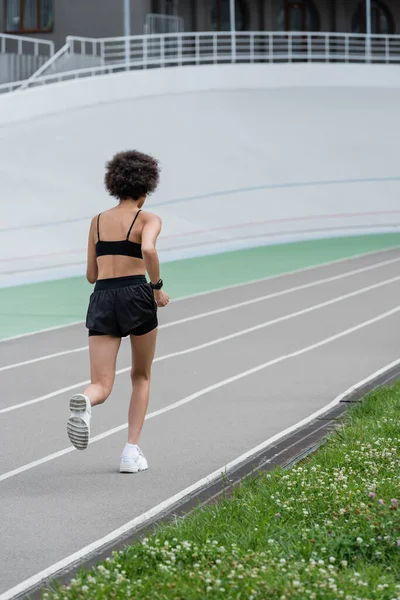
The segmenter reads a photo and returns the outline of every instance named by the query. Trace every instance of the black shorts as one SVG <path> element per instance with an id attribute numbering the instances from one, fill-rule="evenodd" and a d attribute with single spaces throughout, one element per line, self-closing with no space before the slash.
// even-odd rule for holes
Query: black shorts
<path id="1" fill-rule="evenodd" d="M 157 307 L 152 289 L 143 275 L 98 280 L 90 299 L 85 326 L 89 329 L 89 336 L 98 335 L 110 335 L 116 337 L 125 337 L 129 335 L 143 335 L 158 327 L 157 312 Z"/>

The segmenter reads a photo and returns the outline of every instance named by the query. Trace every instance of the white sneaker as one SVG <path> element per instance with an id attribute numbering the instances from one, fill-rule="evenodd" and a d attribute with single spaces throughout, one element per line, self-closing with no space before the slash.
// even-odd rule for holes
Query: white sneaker
<path id="1" fill-rule="evenodd" d="M 70 408 L 71 414 L 67 424 L 67 434 L 73 446 L 79 450 L 83 450 L 87 448 L 89 442 L 90 434 L 91 404 L 89 400 L 84 394 L 75 394 L 70 401 Z"/>
<path id="2" fill-rule="evenodd" d="M 140 471 L 144 471 L 148 469 L 148 465 L 147 461 L 139 447 L 137 447 L 137 450 L 129 452 L 129 454 L 125 453 L 121 456 L 120 471 L 122 473 L 136 473 Z"/>

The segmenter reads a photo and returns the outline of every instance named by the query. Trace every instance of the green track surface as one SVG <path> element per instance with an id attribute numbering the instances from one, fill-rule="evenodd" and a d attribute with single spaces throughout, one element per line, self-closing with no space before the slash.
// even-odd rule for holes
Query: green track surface
<path id="1" fill-rule="evenodd" d="M 310 241 L 262 247 L 166 263 L 162 264 L 162 275 L 165 282 L 165 288 L 172 298 L 176 298 L 278 274 L 381 249 L 400 246 L 400 234 L 383 234 L 381 235 L 360 236 Z M 89 295 L 92 289 L 83 276 L 73 278 L 0 289 L 0 339 L 46 328 L 66 324 L 84 319 Z"/>

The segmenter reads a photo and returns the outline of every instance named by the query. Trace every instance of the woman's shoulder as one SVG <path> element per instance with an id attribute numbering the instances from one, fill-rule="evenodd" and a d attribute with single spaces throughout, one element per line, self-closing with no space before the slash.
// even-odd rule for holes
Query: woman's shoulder
<path id="1" fill-rule="evenodd" d="M 146 210 L 141 210 L 141 215 L 143 219 L 147 222 L 157 222 L 161 223 L 162 221 L 160 217 L 154 213 L 150 212 Z"/>
<path id="2" fill-rule="evenodd" d="M 94 215 L 92 219 L 92 222 L 97 222 L 98 219 L 106 215 L 112 211 L 114 209 L 110 208 L 100 212 Z"/>

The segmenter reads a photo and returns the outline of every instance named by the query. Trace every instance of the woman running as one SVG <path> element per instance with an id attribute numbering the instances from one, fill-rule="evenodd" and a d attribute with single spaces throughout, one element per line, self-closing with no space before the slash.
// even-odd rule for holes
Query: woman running
<path id="1" fill-rule="evenodd" d="M 118 153 L 106 166 L 105 186 L 110 195 L 118 199 L 120 204 L 93 218 L 89 233 L 86 277 L 91 284 L 96 283 L 89 305 L 86 322 L 89 333 L 89 342 L 91 381 L 82 394 L 74 395 L 70 401 L 71 414 L 67 426 L 67 432 L 72 445 L 81 450 L 87 448 L 90 436 L 91 408 L 104 402 L 111 393 L 115 377 L 116 361 L 122 337 L 130 336 L 132 355 L 132 392 L 128 416 L 128 440 L 121 457 L 120 472 L 133 473 L 148 469 L 148 464 L 138 445 L 148 405 L 151 367 L 155 351 L 158 324 L 157 317 L 157 307 L 165 307 L 169 301 L 168 295 L 161 290 L 163 286 L 156 247 L 156 241 L 161 229 L 161 218 L 142 209 L 148 194 L 154 192 L 159 182 L 159 165 L 154 158 L 136 151 Z M 146 270 L 150 279 L 150 285 L 145 278 Z"/>

